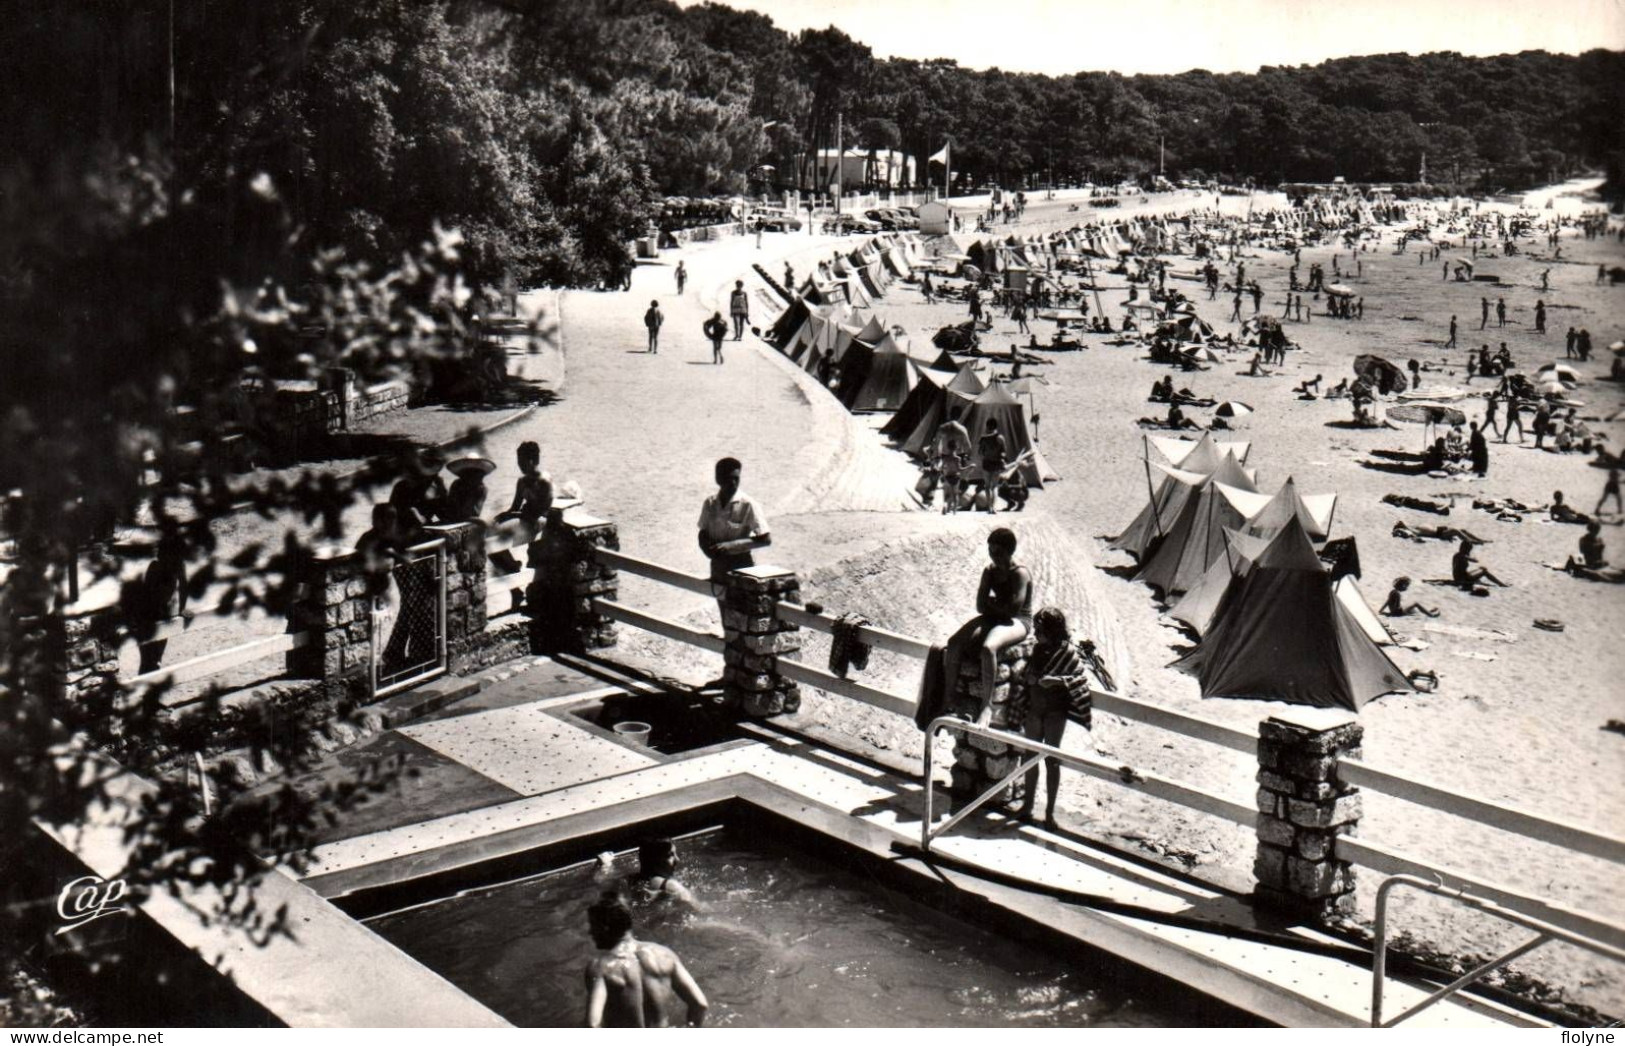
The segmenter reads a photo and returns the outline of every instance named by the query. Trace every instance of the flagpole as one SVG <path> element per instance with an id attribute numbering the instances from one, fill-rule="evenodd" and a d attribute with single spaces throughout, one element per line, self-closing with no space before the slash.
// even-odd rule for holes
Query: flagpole
<path id="1" fill-rule="evenodd" d="M 951 196 L 951 137 L 945 145 L 945 178 L 944 197 L 945 201 Z"/>

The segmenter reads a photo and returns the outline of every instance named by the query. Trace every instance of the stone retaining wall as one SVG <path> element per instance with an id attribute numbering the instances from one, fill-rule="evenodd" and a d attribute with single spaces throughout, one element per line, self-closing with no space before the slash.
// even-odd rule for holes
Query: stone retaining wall
<path id="1" fill-rule="evenodd" d="M 1004 742 L 975 736 L 957 735 L 955 739 L 955 764 L 951 773 L 951 791 L 957 801 L 972 800 L 1014 770 L 1021 761 L 1022 753 Z M 1021 733 L 1027 697 L 1021 677 L 1033 644 L 1030 638 L 1002 652 L 998 666 L 989 727 Z M 974 721 L 981 709 L 982 667 L 979 650 L 970 652 L 963 661 L 946 711 Z M 1012 806 L 1020 802 L 1024 794 L 1024 782 L 1018 778 L 990 803 Z"/>

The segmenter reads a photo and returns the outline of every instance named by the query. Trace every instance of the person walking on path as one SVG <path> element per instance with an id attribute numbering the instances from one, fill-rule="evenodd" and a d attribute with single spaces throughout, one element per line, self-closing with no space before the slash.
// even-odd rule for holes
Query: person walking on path
<path id="1" fill-rule="evenodd" d="M 675 271 L 675 278 L 677 293 L 680 297 L 684 293 L 687 279 L 687 271 L 684 261 L 679 261 Z"/>
<path id="2" fill-rule="evenodd" d="M 1535 333 L 1543 335 L 1546 333 L 1546 308 L 1543 300 L 1537 300 L 1535 311 Z"/>
<path id="3" fill-rule="evenodd" d="M 658 305 L 658 301 L 651 301 L 650 306 L 644 317 L 644 323 L 648 333 L 647 353 L 652 354 L 658 354 L 659 333 L 664 321 L 664 316 Z"/>
<path id="4" fill-rule="evenodd" d="M 1485 431 L 1500 435 L 1500 428 L 1498 422 L 1498 417 L 1501 405 L 1501 401 L 1498 391 L 1491 391 L 1486 403 L 1486 409 L 1483 427 Z"/>
<path id="5" fill-rule="evenodd" d="M 714 312 L 713 316 L 705 322 L 702 328 L 703 333 L 711 342 L 713 350 L 713 364 L 720 365 L 724 363 L 723 350 L 723 341 L 727 334 L 727 325 L 723 320 L 720 312 Z"/>
<path id="6" fill-rule="evenodd" d="M 736 281 L 734 289 L 730 294 L 729 305 L 730 314 L 733 322 L 734 340 L 738 341 L 742 340 L 743 332 L 749 317 L 749 306 L 748 295 L 744 289 L 742 281 Z"/>
<path id="7" fill-rule="evenodd" d="M 1490 311 L 1490 306 L 1487 297 L 1481 297 L 1481 330 L 1486 329 Z"/>
<path id="8" fill-rule="evenodd" d="M 1457 317 L 1452 315 L 1449 325 L 1449 337 L 1444 346 L 1445 349 L 1457 348 L 1458 324 Z"/>
<path id="9" fill-rule="evenodd" d="M 1498 298 L 1496 309 L 1496 313 L 1498 321 L 1498 327 L 1504 327 L 1506 324 L 1506 306 L 1504 298 Z"/>

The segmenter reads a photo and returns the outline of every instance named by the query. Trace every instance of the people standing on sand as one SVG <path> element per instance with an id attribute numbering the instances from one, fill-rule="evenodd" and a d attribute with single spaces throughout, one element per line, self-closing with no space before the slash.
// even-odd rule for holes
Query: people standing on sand
<path id="1" fill-rule="evenodd" d="M 786 291 L 793 295 L 795 294 L 795 282 L 794 271 L 790 263 L 786 261 L 784 273 L 784 286 Z"/>
<path id="2" fill-rule="evenodd" d="M 1457 347 L 1458 323 L 1457 316 L 1452 314 L 1449 325 L 1449 336 L 1447 341 L 1444 346 L 1445 349 L 1451 349 Z"/>
<path id="3" fill-rule="evenodd" d="M 1470 427 L 1470 436 L 1468 442 L 1468 451 L 1472 469 L 1481 478 L 1486 476 L 1489 466 L 1489 455 L 1487 442 L 1479 423 L 1474 421 Z M 1487 416 L 1485 425 L 1490 424 Z"/>
<path id="4" fill-rule="evenodd" d="M 1540 276 L 1541 282 L 1541 288 L 1543 292 L 1549 291 L 1549 276 L 1552 269 L 1548 268 L 1543 270 Z"/>
<path id="5" fill-rule="evenodd" d="M 1513 426 L 1517 427 L 1519 434 L 1520 444 L 1524 442 L 1525 436 L 1521 418 L 1522 409 L 1523 405 L 1515 393 L 1508 393 L 1506 400 L 1506 421 L 1505 426 L 1502 430 L 1501 442 L 1506 443 Z"/>
<path id="6" fill-rule="evenodd" d="M 646 350 L 647 354 L 658 354 L 659 334 L 664 321 L 664 317 L 657 301 L 652 300 L 649 307 L 644 316 L 644 322 L 647 332 L 648 341 Z M 683 280 L 679 278 L 679 288 Z"/>
<path id="7" fill-rule="evenodd" d="M 969 434 L 960 420 L 964 408 L 956 406 L 951 409 L 949 419 L 939 425 L 934 435 L 932 445 L 944 494 L 943 514 L 956 513 L 960 509 L 963 466 L 971 449 Z"/>
<path id="8" fill-rule="evenodd" d="M 1507 583 L 1498 578 L 1486 568 L 1473 565 L 1476 561 L 1472 551 L 1474 542 L 1464 537 L 1452 559 L 1452 579 L 1455 584 L 1466 589 L 1471 589 L 1483 581 L 1502 587 L 1510 587 Z"/>
<path id="9" fill-rule="evenodd" d="M 1490 311 L 1490 306 L 1487 297 L 1481 297 L 1481 330 L 1486 329 Z"/>
<path id="10" fill-rule="evenodd" d="M 1537 300 L 1535 311 L 1535 333 L 1544 335 L 1546 332 L 1546 308 L 1543 300 Z"/>
<path id="11" fill-rule="evenodd" d="M 587 909 L 589 933 L 599 952 L 588 960 L 584 972 L 587 994 L 585 1021 L 588 1028 L 617 1027 L 672 1027 L 676 1000 L 681 999 L 686 1008 L 684 1023 L 690 1027 L 703 1026 L 709 1007 L 707 998 L 675 952 L 661 945 L 639 941 L 633 935 L 634 922 L 630 908 L 611 892 Z"/>
<path id="12" fill-rule="evenodd" d="M 702 326 L 702 332 L 711 342 L 713 350 L 713 364 L 720 365 L 724 363 L 723 348 L 723 342 L 728 332 L 727 324 L 723 320 L 719 310 Z"/>
<path id="13" fill-rule="evenodd" d="M 1625 512 L 1625 504 L 1621 500 L 1621 491 L 1619 469 L 1616 465 L 1609 468 L 1607 478 L 1600 498 L 1593 513 L 1599 516 L 1602 512 L 1603 506 L 1611 497 L 1616 505 L 1616 512 Z"/>
<path id="14" fill-rule="evenodd" d="M 1024 301 L 1018 298 L 1012 308 L 1011 316 L 1016 322 L 1018 329 L 1021 333 L 1031 333 L 1027 323 L 1027 309 Z"/>
<path id="15" fill-rule="evenodd" d="M 1588 329 L 1582 328 L 1577 335 L 1576 346 L 1576 353 L 1580 361 L 1585 362 L 1589 361 L 1592 349 L 1591 336 Z"/>
<path id="16" fill-rule="evenodd" d="M 1027 706 L 1023 720 L 1023 731 L 1026 738 L 1057 748 L 1061 746 L 1068 721 L 1075 718 L 1085 731 L 1092 731 L 1092 695 L 1084 660 L 1070 636 L 1064 613 L 1059 608 L 1045 607 L 1033 614 L 1033 632 L 1036 642 L 1023 670 L 1022 677 L 1027 697 Z M 1055 828 L 1054 812 L 1060 784 L 1060 762 L 1053 757 L 1045 757 L 1046 804 L 1043 824 Z M 1017 815 L 1030 820 L 1034 809 L 1038 782 L 1038 769 L 1035 765 L 1025 776 L 1025 795 Z"/>
<path id="17" fill-rule="evenodd" d="M 981 665 L 979 708 L 975 722 L 984 726 L 990 721 L 992 700 L 996 686 L 999 655 L 1006 649 L 1024 640 L 1032 629 L 1033 582 L 1030 573 L 1014 561 L 1018 541 L 1012 530 L 1001 527 L 988 534 L 987 545 L 991 565 L 984 569 L 978 583 L 975 614 L 948 639 L 944 659 L 945 705 L 951 706 L 963 659 L 979 653 Z"/>
<path id="18" fill-rule="evenodd" d="M 1234 288 L 1233 303 L 1233 309 L 1229 320 L 1239 322 L 1241 318 L 1241 314 L 1243 295 L 1242 289 L 1239 285 Z"/>
<path id="19" fill-rule="evenodd" d="M 741 341 L 749 315 L 749 301 L 748 296 L 743 287 L 743 281 L 736 281 L 734 289 L 730 295 L 729 304 L 730 314 L 733 323 L 734 341 Z"/>
<path id="20" fill-rule="evenodd" d="M 1565 345 L 1565 358 L 1573 358 L 1575 355 L 1575 351 L 1577 340 L 1577 332 L 1575 327 L 1571 326 L 1567 331 Z"/>
<path id="21" fill-rule="evenodd" d="M 1385 616 L 1398 617 L 1407 616 L 1419 612 L 1430 617 L 1440 616 L 1438 609 L 1425 606 L 1419 602 L 1405 603 L 1404 597 L 1411 584 L 1411 578 L 1404 576 L 1396 578 L 1381 611 Z"/>
<path id="22" fill-rule="evenodd" d="M 1496 313 L 1498 321 L 1498 327 L 1504 327 L 1506 324 L 1506 316 L 1507 312 L 1504 298 L 1498 298 L 1496 309 Z"/>
<path id="23" fill-rule="evenodd" d="M 1548 404 L 1543 398 L 1537 405 L 1533 420 L 1533 427 L 1535 438 L 1535 450 L 1543 449 L 1543 440 L 1550 430 L 1551 412 Z"/>
<path id="24" fill-rule="evenodd" d="M 677 292 L 679 296 L 683 295 L 685 290 L 687 278 L 687 272 L 685 263 L 680 260 L 674 273 Z"/>
<path id="25" fill-rule="evenodd" d="M 985 493 L 987 500 L 985 511 L 989 514 L 996 514 L 996 495 L 1005 465 L 1007 446 L 995 419 L 989 418 L 984 432 L 977 440 L 977 454 L 982 473 L 978 486 L 978 501 Z"/>

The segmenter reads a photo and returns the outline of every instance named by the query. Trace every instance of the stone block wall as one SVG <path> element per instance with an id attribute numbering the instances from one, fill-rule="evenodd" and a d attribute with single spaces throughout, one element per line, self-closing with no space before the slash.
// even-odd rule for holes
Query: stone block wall
<path id="1" fill-rule="evenodd" d="M 763 565 L 730 572 L 719 604 L 725 637 L 724 702 L 727 709 L 751 718 L 798 712 L 802 698 L 797 684 L 778 675 L 775 658 L 801 649 L 800 627 L 779 617 L 774 605 L 781 601 L 800 604 L 799 578 L 792 572 Z"/>
<path id="2" fill-rule="evenodd" d="M 1337 771 L 1340 758 L 1358 758 L 1364 729 L 1351 719 L 1308 711 L 1266 719 L 1260 727 L 1257 805 L 1259 810 L 1255 864 L 1255 900 L 1293 916 L 1324 920 L 1353 914 L 1355 877 L 1351 864 L 1335 859 L 1335 838 L 1355 833 L 1362 810 L 1358 789 L 1340 782 Z"/>
<path id="3" fill-rule="evenodd" d="M 299 578 L 303 593 L 290 610 L 288 632 L 308 631 L 312 635 L 306 645 L 288 652 L 285 663 L 288 676 L 322 680 L 325 693 L 337 700 L 363 701 L 370 697 L 370 676 L 373 653 L 372 614 L 372 593 L 379 582 L 367 575 L 362 559 L 351 551 L 331 554 L 317 554 L 303 565 Z"/>
<path id="4" fill-rule="evenodd" d="M 405 381 L 397 380 L 372 385 L 362 390 L 347 389 L 347 420 L 350 425 L 358 424 L 387 413 L 406 409 L 409 403 L 411 388 Z"/>
<path id="5" fill-rule="evenodd" d="M 1021 751 L 1000 741 L 962 735 L 955 735 L 955 764 L 951 772 L 951 792 L 958 801 L 973 799 L 1015 769 L 1022 757 Z M 999 662 L 989 725 L 994 728 L 1020 734 L 1025 713 L 1026 697 L 1020 678 L 1034 643 L 1029 639 L 1004 651 Z M 963 659 L 946 711 L 974 721 L 982 707 L 980 700 L 982 668 L 978 651 Z M 1001 796 L 989 802 L 1015 805 L 1024 795 L 1024 783 L 1019 779 L 1007 787 Z"/>
<path id="6" fill-rule="evenodd" d="M 538 652 L 581 652 L 613 646 L 616 641 L 615 622 L 592 609 L 593 598 L 615 600 L 618 590 L 618 570 L 599 563 L 593 555 L 598 548 L 619 549 L 618 526 L 575 510 L 551 512 L 541 538 L 530 546 L 530 560 L 535 568 L 535 578 L 525 592 L 532 623 L 532 648 Z"/>
<path id="7" fill-rule="evenodd" d="M 118 606 L 108 606 L 48 619 L 37 626 L 40 631 L 32 638 L 43 643 L 45 654 L 49 658 L 58 696 L 70 702 L 88 699 L 117 686 L 119 674 L 119 647 L 126 635 Z"/>

